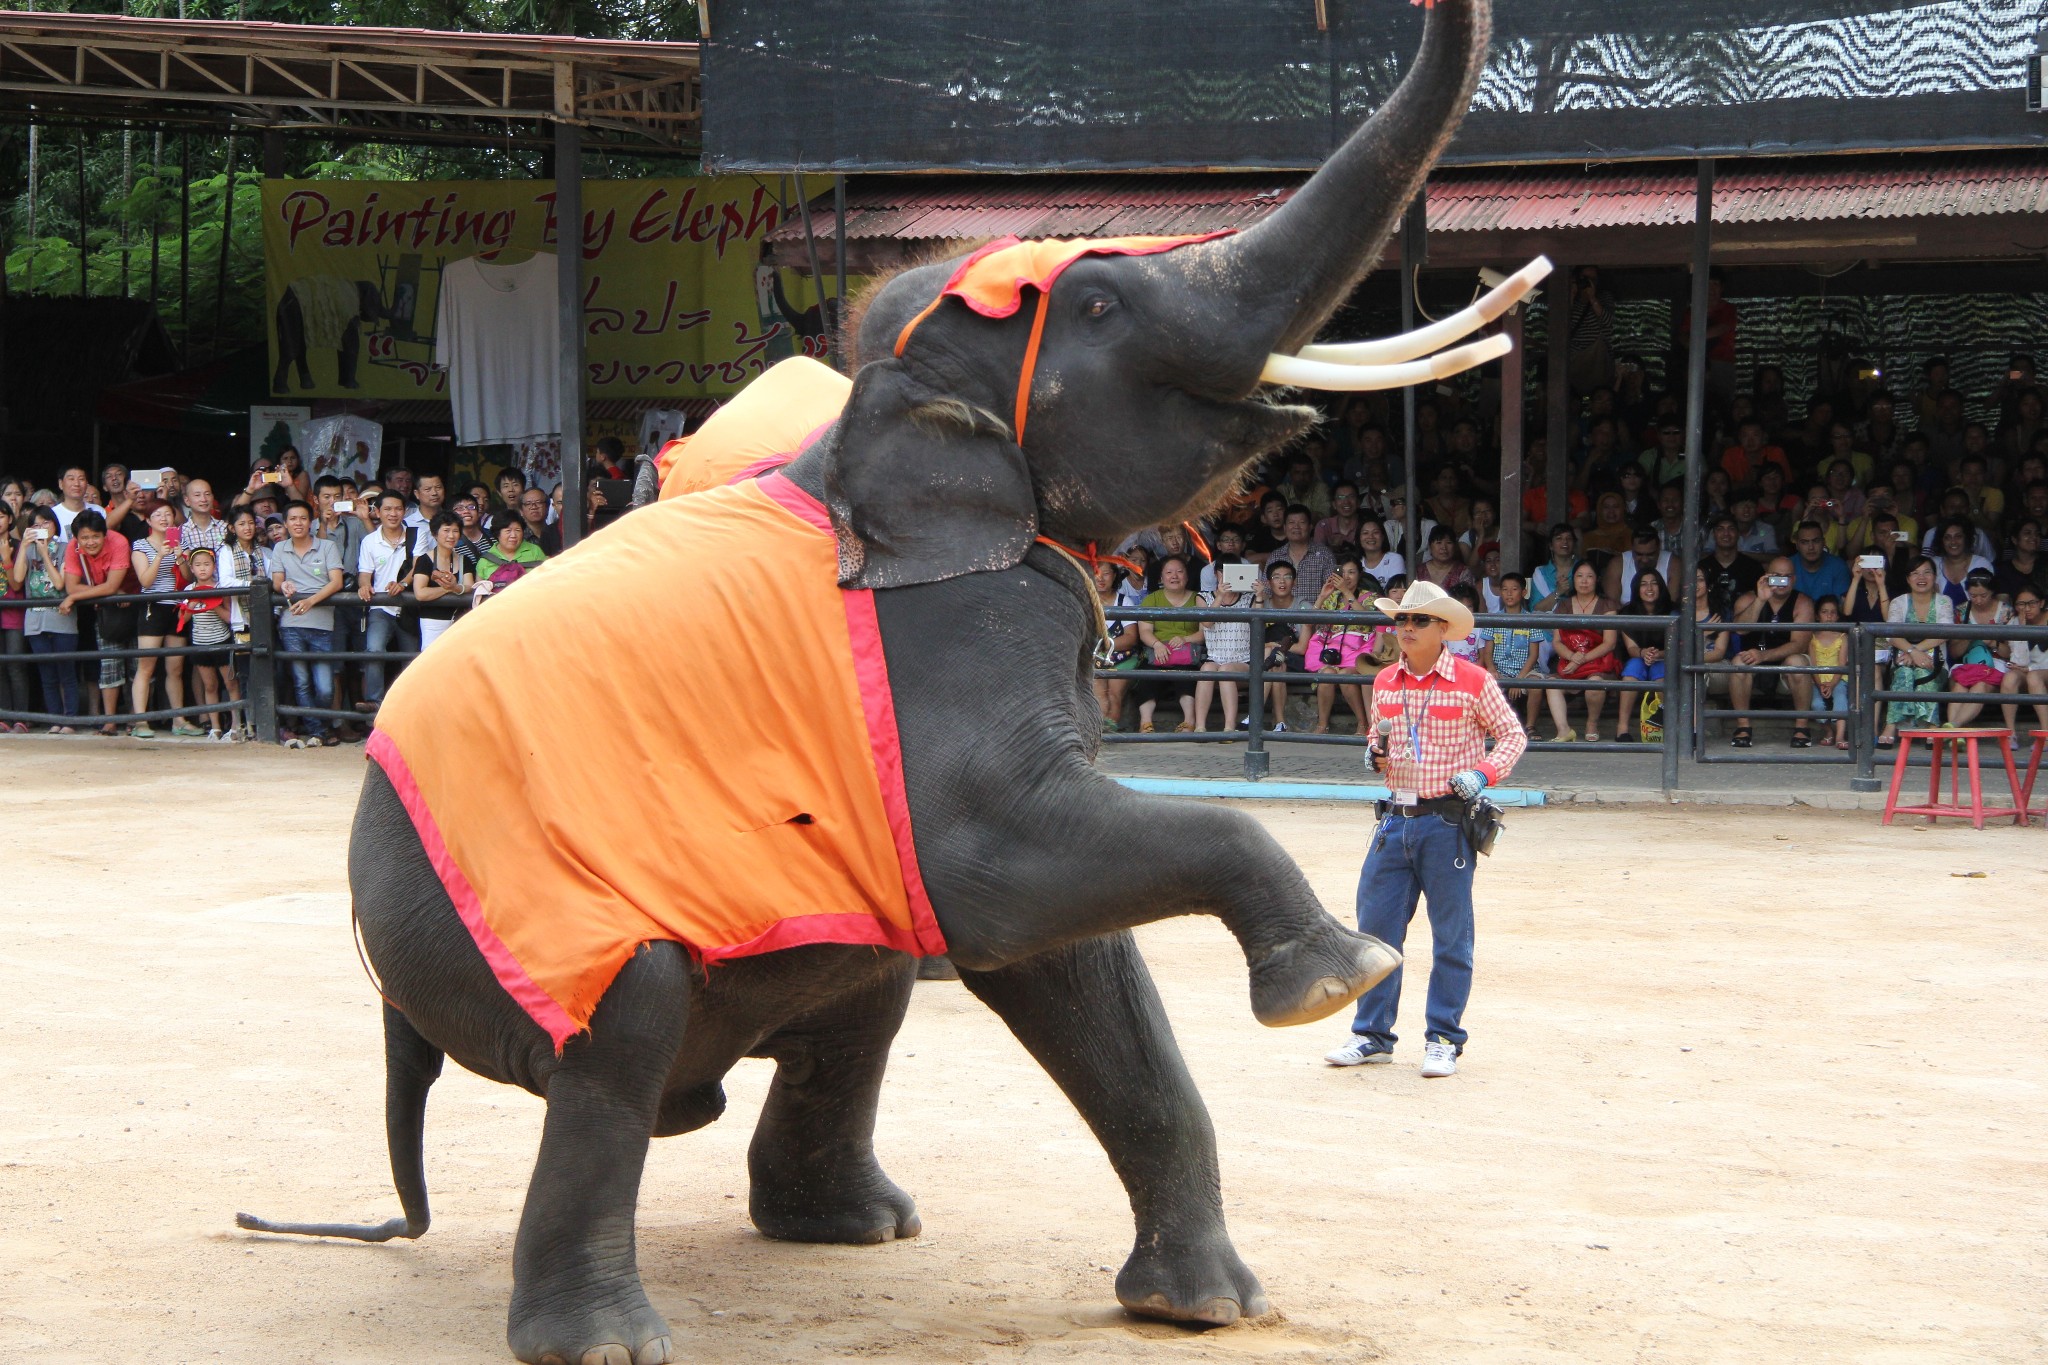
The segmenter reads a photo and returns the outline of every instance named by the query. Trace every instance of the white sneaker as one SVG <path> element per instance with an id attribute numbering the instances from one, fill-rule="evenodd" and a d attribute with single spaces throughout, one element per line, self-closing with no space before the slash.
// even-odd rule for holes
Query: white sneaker
<path id="1" fill-rule="evenodd" d="M 1420 1073 L 1424 1078 L 1437 1078 L 1455 1075 L 1457 1070 L 1457 1046 L 1449 1042 L 1434 1038 L 1426 1041 Z"/>
<path id="2" fill-rule="evenodd" d="M 1344 1067 L 1391 1062 L 1391 1050 L 1381 1047 L 1370 1039 L 1359 1035 L 1353 1035 L 1348 1043 L 1326 1054 L 1325 1060 L 1330 1065 Z"/>

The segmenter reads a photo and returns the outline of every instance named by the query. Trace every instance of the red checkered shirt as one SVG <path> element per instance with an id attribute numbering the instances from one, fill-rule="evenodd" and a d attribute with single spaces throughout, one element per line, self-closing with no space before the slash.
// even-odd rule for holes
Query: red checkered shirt
<path id="1" fill-rule="evenodd" d="M 1402 659 L 1383 668 L 1374 681 L 1373 702 L 1376 719 L 1393 722 L 1382 776 L 1395 791 L 1415 791 L 1423 800 L 1447 794 L 1451 776 L 1468 769 L 1482 772 L 1496 785 L 1512 770 L 1526 748 L 1526 737 L 1496 681 L 1483 668 L 1444 649 L 1433 667 L 1418 678 Z M 1485 748 L 1488 736 L 1496 742 L 1490 756 Z"/>

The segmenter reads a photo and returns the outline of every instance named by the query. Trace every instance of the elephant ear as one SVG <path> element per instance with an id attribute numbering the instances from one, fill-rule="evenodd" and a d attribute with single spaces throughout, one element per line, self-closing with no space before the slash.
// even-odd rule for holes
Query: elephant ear
<path id="1" fill-rule="evenodd" d="M 892 357 L 861 367 L 833 437 L 834 444 L 826 463 L 826 500 L 837 539 L 841 586 L 849 588 L 897 588 L 1013 566 L 1021 561 L 1037 535 L 1036 498 L 1024 455 L 1000 417 L 920 384 Z"/>

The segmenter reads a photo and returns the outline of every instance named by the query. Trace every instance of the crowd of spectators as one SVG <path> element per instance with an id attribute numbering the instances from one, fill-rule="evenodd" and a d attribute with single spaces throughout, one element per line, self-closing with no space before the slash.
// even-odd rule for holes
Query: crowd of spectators
<path id="1" fill-rule="evenodd" d="M 355 652 L 411 654 L 432 645 L 459 612 L 472 609 L 560 549 L 560 500 L 509 469 L 494 481 L 451 488 L 441 474 L 387 466 L 375 481 L 308 476 L 296 449 L 256 462 L 245 485 L 224 501 L 208 481 L 169 469 L 136 471 L 111 463 L 94 479 L 81 465 L 64 468 L 52 490 L 0 475 L 0 560 L 8 605 L 0 606 L 0 710 L 60 716 L 49 732 L 156 737 L 159 727 L 138 716 L 151 711 L 221 706 L 169 721 L 170 734 L 230 741 L 252 738 L 247 716 L 226 708 L 244 697 L 252 661 L 245 597 L 227 592 L 263 580 L 273 589 L 277 644 L 294 658 L 275 660 L 280 700 L 349 717 L 296 716 L 283 727 L 285 743 L 298 748 L 361 740 L 396 668 L 379 661 L 331 662 L 319 656 Z M 186 649 L 184 654 L 119 657 L 103 651 Z M 99 653 L 85 663 L 39 657 L 79 651 Z M 27 722 L 0 722 L 0 730 L 27 733 Z M 142 594 L 140 603 L 102 600 Z"/>
<path id="2" fill-rule="evenodd" d="M 1553 456 L 1541 434 L 1523 451 L 1519 515 L 1499 516 L 1500 450 L 1489 438 L 1492 414 L 1441 389 L 1417 402 L 1417 546 L 1408 546 L 1398 395 L 1350 395 L 1319 430 L 1267 463 L 1207 524 L 1141 531 L 1097 577 L 1113 630 L 1100 658 L 1106 668 L 1186 670 L 1189 680 L 1135 679 L 1098 685 L 1105 730 L 1128 727 L 1127 695 L 1136 697 L 1139 731 L 1245 728 L 1242 688 L 1198 675 L 1242 669 L 1248 644 L 1215 624 L 1115 621 L 1120 605 L 1231 604 L 1367 612 L 1421 576 L 1491 614 L 1617 616 L 1614 627 L 1481 628 L 1465 648 L 1509 689 L 1531 734 L 1547 708 L 1554 739 L 1599 741 L 1610 710 L 1616 739 L 1661 737 L 1661 698 L 1603 687 L 1515 688 L 1515 679 L 1651 685 L 1665 678 L 1665 631 L 1618 618 L 1675 614 L 1688 586 L 1703 631 L 1703 662 L 1823 673 L 1735 672 L 1710 679 L 1732 710 L 1825 710 L 1826 720 L 1794 719 L 1782 743 L 1849 747 L 1847 633 L 1811 628 L 1843 623 L 1902 627 L 1879 640 L 1877 687 L 1983 695 L 1984 702 L 1903 701 L 1876 708 L 1882 746 L 1903 726 L 1971 723 L 1995 709 L 2013 727 L 2025 707 L 2048 729 L 2048 648 L 2022 640 L 1946 641 L 1912 631 L 1913 624 L 2041 625 L 2048 588 L 2048 404 L 2031 355 L 2013 355 L 2001 380 L 1984 392 L 1959 393 L 1943 358 L 1925 360 L 1910 387 L 1893 390 L 1873 370 L 1852 368 L 1799 404 L 1788 399 L 1780 370 L 1760 364 L 1737 391 L 1738 307 L 1710 287 L 1706 470 L 1700 497 L 1700 561 L 1686 565 L 1684 393 L 1652 386 L 1639 360 L 1612 352 L 1614 302 L 1590 268 L 1574 281 L 1565 506 L 1553 516 L 1547 479 Z M 1391 641 L 1364 622 L 1354 630 L 1275 625 L 1261 644 L 1267 666 L 1331 676 L 1293 690 L 1269 683 L 1267 723 L 1328 733 L 1369 715 L 1369 675 L 1392 656 Z M 1234 562 L 1260 566 L 1257 588 L 1225 598 L 1216 570 Z M 1753 748 L 1757 725 L 1743 717 L 1726 723 L 1725 743 Z M 1513 537 L 1528 575 L 1501 572 L 1503 540 Z M 1177 701 L 1180 716 L 1159 719 L 1158 703 Z"/>

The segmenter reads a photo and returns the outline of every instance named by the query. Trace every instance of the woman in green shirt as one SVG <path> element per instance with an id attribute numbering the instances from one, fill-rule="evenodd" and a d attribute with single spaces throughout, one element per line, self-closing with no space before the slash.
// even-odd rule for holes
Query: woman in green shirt
<path id="1" fill-rule="evenodd" d="M 1203 625 L 1195 621 L 1143 620 L 1138 623 L 1140 641 L 1149 653 L 1147 667 L 1188 672 L 1191 678 L 1186 684 L 1174 679 L 1144 678 L 1133 680 L 1139 708 L 1141 734 L 1154 732 L 1154 714 L 1159 700 L 1170 695 L 1178 700 L 1183 719 L 1175 728 L 1176 733 L 1194 731 L 1194 684 L 1192 677 L 1199 667 L 1198 648 L 1204 641 Z M 1191 584 L 1188 560 L 1180 555 L 1168 555 L 1159 566 L 1160 588 L 1142 599 L 1140 606 L 1151 608 L 1179 608 L 1203 604 Z"/>

